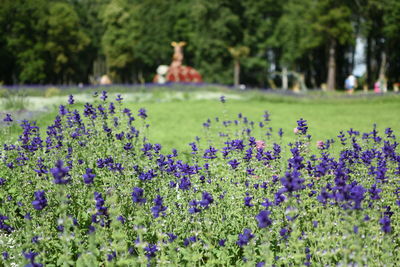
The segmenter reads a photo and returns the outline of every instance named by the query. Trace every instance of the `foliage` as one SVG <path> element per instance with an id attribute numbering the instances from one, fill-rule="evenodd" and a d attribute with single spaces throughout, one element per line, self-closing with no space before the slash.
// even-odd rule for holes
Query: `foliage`
<path id="1" fill-rule="evenodd" d="M 124 0 L 112 0 L 105 8 L 101 18 L 104 24 L 105 30 L 102 40 L 102 44 L 107 61 L 113 77 L 116 77 L 117 73 L 127 69 L 134 61 L 134 51 L 135 37 L 137 33 L 132 14 L 136 10 L 129 8 L 128 1 Z"/>
<path id="2" fill-rule="evenodd" d="M 352 129 L 344 131 L 336 138 L 315 142 L 309 134 L 309 126 L 307 120 L 299 119 L 293 123 L 293 133 L 270 128 L 271 116 L 266 110 L 255 122 L 241 113 L 233 119 L 225 110 L 231 100 L 221 96 L 222 116 L 203 123 L 204 134 L 189 144 L 188 157 L 183 157 L 180 151 L 165 151 L 162 146 L 148 139 L 148 114 L 144 107 L 135 112 L 122 104 L 123 98 L 119 94 L 115 100 L 104 91 L 82 107 L 70 95 L 67 105 L 60 105 L 58 114 L 43 137 L 34 122 L 23 121 L 19 143 L 4 144 L 1 155 L 3 166 L 0 170 L 0 225 L 2 264 L 61 265 L 151 265 L 237 265 L 262 266 L 266 264 L 285 265 L 394 265 L 398 262 L 400 209 L 399 187 L 400 158 L 396 134 L 389 128 L 380 133 L 375 126 L 364 134 Z M 286 134 L 293 140 L 288 146 L 281 141 Z M 267 135 L 253 136 L 255 128 L 260 128 Z M 14 122 L 8 114 L 3 120 L 9 124 Z"/>
<path id="3" fill-rule="evenodd" d="M 55 87 L 50 87 L 46 89 L 44 93 L 44 97 L 47 98 L 55 96 L 60 95 L 61 91 L 59 88 Z"/>
<path id="4" fill-rule="evenodd" d="M 25 110 L 28 104 L 29 104 L 29 100 L 27 99 L 26 94 L 24 91 L 17 90 L 11 91 L 12 90 L 8 90 L 3 93 L 2 92 L 1 100 L 2 108 L 7 111 L 12 110 L 16 110 L 18 111 Z"/>
<path id="5" fill-rule="evenodd" d="M 143 1 L 133 0 L 100 0 L 84 1 L 72 0 L 50 1 L 43 0 L 21 1 L 3 0 L 0 9 L 0 60 L 5 63 L 0 66 L 0 80 L 8 84 L 47 83 L 55 84 L 90 83 L 103 74 L 110 73 L 114 81 L 122 83 L 136 83 L 153 80 L 157 66 L 170 63 L 172 54 L 171 41 L 186 41 L 184 64 L 192 66 L 199 70 L 206 82 L 232 84 L 234 59 L 228 54 L 227 47 L 249 47 L 250 55 L 241 61 L 241 79 L 245 84 L 261 87 L 268 87 L 269 76 L 285 67 L 304 74 L 307 85 L 318 88 L 328 77 L 329 46 L 335 46 L 336 75 L 331 76 L 341 86 L 345 78 L 354 68 L 356 38 L 365 40 L 365 60 L 367 67 L 366 79 L 369 86 L 378 78 L 380 66 L 385 54 L 388 63 L 386 73 L 389 79 L 389 85 L 399 80 L 400 54 L 396 46 L 399 42 L 398 31 L 399 9 L 397 0 L 359 0 L 355 1 L 309 0 L 258 1 L 254 0 L 236 1 L 218 0 L 214 1 L 198 0 Z"/>
<path id="6" fill-rule="evenodd" d="M 61 81 L 61 83 L 69 81 L 74 74 L 75 76 L 76 68 L 79 64 L 79 55 L 81 51 L 83 51 L 90 41 L 88 37 L 83 31 L 79 29 L 79 18 L 72 6 L 65 3 L 58 2 L 49 4 L 48 10 L 49 14 L 47 18 L 47 29 L 46 33 L 47 41 L 45 45 L 45 48 L 50 57 L 51 67 L 54 71 L 54 77 L 55 81 Z"/>

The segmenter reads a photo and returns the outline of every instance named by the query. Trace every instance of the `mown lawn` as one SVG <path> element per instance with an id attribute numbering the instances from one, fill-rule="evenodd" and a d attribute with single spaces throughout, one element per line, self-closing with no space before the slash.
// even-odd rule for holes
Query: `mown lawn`
<path id="1" fill-rule="evenodd" d="M 273 134 L 276 135 L 279 128 L 284 129 L 284 143 L 293 140 L 293 129 L 296 125 L 296 121 L 301 117 L 308 121 L 309 131 L 314 141 L 335 138 L 341 130 L 348 130 L 352 128 L 362 132 L 371 131 L 375 122 L 381 131 L 390 126 L 396 133 L 400 132 L 400 95 L 364 97 L 360 96 L 352 98 L 342 97 L 316 97 L 312 94 L 308 97 L 279 96 L 257 92 L 232 92 L 224 90 L 220 92 L 213 92 L 207 97 L 198 97 L 209 94 L 208 92 L 187 92 L 181 98 L 167 91 L 157 92 L 142 93 L 133 97 L 127 97 L 125 103 L 135 114 L 139 108 L 145 108 L 149 115 L 148 121 L 150 125 L 148 135 L 152 142 L 162 144 L 164 148 L 169 150 L 173 148 L 180 150 L 185 150 L 189 148 L 188 143 L 192 142 L 196 136 L 202 135 L 204 131 L 203 123 L 208 119 L 212 120 L 211 129 L 215 134 L 223 129 L 215 123 L 216 116 L 221 120 L 236 120 L 239 112 L 255 123 L 253 134 L 261 139 L 265 138 L 266 128 L 259 129 L 258 122 L 263 120 L 264 111 L 269 111 L 271 120 L 268 125 L 273 128 Z M 38 125 L 42 128 L 48 126 L 57 114 L 57 106 L 65 99 L 65 105 L 67 100 L 67 96 L 56 99 L 60 103 L 48 104 L 50 110 L 38 116 Z M 19 127 L 14 126 L 11 130 L 3 134 L 0 141 L 15 140 L 20 133 Z M 219 95 L 227 95 L 227 102 L 223 105 L 219 100 Z M 86 101 L 91 98 L 86 97 L 81 101 Z"/>

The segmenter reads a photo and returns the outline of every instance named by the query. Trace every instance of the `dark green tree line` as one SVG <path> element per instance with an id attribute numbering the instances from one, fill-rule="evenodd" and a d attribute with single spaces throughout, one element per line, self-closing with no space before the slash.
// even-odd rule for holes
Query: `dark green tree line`
<path id="1" fill-rule="evenodd" d="M 354 68 L 355 47 L 357 38 L 365 41 L 365 62 L 366 66 L 365 83 L 370 86 L 384 73 L 389 79 L 389 84 L 400 81 L 400 51 L 398 47 L 400 40 L 400 2 L 396 0 L 285 0 L 279 1 L 233 0 L 61 0 L 0 0 L 0 82 L 7 84 L 71 84 L 92 82 L 105 73 L 109 74 L 114 82 L 127 83 L 150 82 L 158 65 L 170 63 L 172 54 L 171 41 L 187 41 L 184 63 L 198 69 L 206 82 L 233 84 L 234 65 L 242 83 L 259 87 L 269 87 L 270 74 L 286 69 L 302 74 L 308 87 L 318 87 L 325 82 L 328 89 L 341 88 L 345 78 Z M 246 52 L 239 58 L 230 52 L 232 48 L 245 48 Z"/>

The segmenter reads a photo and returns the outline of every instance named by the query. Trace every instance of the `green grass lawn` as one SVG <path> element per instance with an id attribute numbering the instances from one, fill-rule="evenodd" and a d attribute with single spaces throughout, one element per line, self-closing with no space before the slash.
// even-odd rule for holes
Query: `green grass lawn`
<path id="1" fill-rule="evenodd" d="M 256 122 L 263 120 L 264 110 L 268 110 L 271 115 L 270 125 L 276 134 L 278 129 L 282 128 L 286 136 L 285 140 L 289 141 L 294 137 L 293 128 L 297 126 L 296 121 L 300 118 L 307 119 L 309 126 L 309 132 L 315 141 L 336 137 L 340 130 L 347 130 L 351 128 L 361 131 L 371 131 L 374 123 L 378 124 L 378 129 L 383 130 L 387 127 L 392 127 L 396 132 L 400 132 L 400 103 L 367 103 L 363 102 L 347 103 L 306 103 L 276 103 L 265 101 L 241 101 L 235 100 L 226 102 L 226 119 L 236 119 L 239 112 Z M 224 108 L 222 104 L 217 101 L 192 101 L 188 102 L 148 103 L 144 105 L 149 111 L 149 119 L 151 126 L 149 133 L 151 139 L 168 147 L 184 148 L 196 135 L 200 135 L 204 132 L 202 124 L 209 118 L 222 117 Z M 260 139 L 265 132 L 256 131 Z"/>
<path id="2" fill-rule="evenodd" d="M 255 92 L 233 92 L 225 90 L 216 92 L 169 92 L 165 90 L 161 92 L 152 92 L 126 97 L 125 105 L 136 114 L 139 108 L 146 108 L 149 116 L 148 120 L 150 127 L 148 131 L 150 142 L 159 143 L 166 149 L 176 148 L 180 150 L 189 148 L 188 143 L 193 141 L 195 137 L 204 135 L 203 123 L 209 118 L 214 122 L 217 116 L 222 120 L 232 120 L 237 119 L 237 114 L 241 113 L 256 123 L 255 137 L 262 139 L 265 134 L 265 128 L 261 131 L 257 125 L 263 118 L 265 109 L 271 114 L 269 126 L 272 127 L 275 135 L 280 127 L 285 133 L 285 142 L 292 141 L 294 136 L 293 129 L 296 125 L 296 121 L 300 118 L 307 119 L 309 127 L 309 132 L 313 137 L 313 141 L 331 138 L 336 138 L 340 130 L 347 130 L 351 128 L 364 132 L 371 130 L 375 122 L 381 131 L 390 126 L 396 133 L 400 132 L 400 95 L 368 97 L 361 96 L 349 98 L 342 95 L 338 96 L 322 97 L 316 94 L 302 97 L 285 96 Z M 57 113 L 57 106 L 68 99 L 66 97 L 58 97 L 56 103 L 50 105 L 51 101 L 45 100 L 50 110 L 37 117 L 39 127 L 45 127 L 51 123 Z M 15 125 L 9 132 L 3 134 L 0 141 L 15 140 L 21 132 Z M 223 104 L 219 101 L 219 95 L 227 95 L 227 103 Z M 83 102 L 89 97 L 82 97 Z"/>

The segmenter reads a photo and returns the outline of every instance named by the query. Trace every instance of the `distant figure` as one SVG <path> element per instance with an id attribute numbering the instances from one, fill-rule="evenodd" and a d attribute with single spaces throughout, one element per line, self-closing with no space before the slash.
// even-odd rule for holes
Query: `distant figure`
<path id="1" fill-rule="evenodd" d="M 400 83 L 394 83 L 393 86 L 393 91 L 397 93 L 398 92 L 399 92 Z"/>
<path id="2" fill-rule="evenodd" d="M 386 93 L 387 91 L 387 79 L 385 75 L 384 74 L 380 74 L 379 76 L 380 90 L 381 93 Z"/>
<path id="3" fill-rule="evenodd" d="M 154 77 L 153 82 L 158 82 L 156 83 L 162 84 L 166 83 L 166 74 L 168 73 L 169 67 L 166 65 L 160 65 L 157 69 L 157 75 Z"/>
<path id="4" fill-rule="evenodd" d="M 376 93 L 380 93 L 381 91 L 380 87 L 380 83 L 379 80 L 375 82 L 374 85 L 374 92 Z"/>
<path id="5" fill-rule="evenodd" d="M 345 81 L 345 88 L 348 94 L 353 94 L 354 90 L 357 86 L 357 78 L 352 74 L 348 76 Z"/>
<path id="6" fill-rule="evenodd" d="M 100 85 L 108 85 L 112 84 L 112 83 L 110 79 L 108 76 L 109 75 L 103 75 L 100 79 Z"/>

